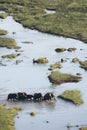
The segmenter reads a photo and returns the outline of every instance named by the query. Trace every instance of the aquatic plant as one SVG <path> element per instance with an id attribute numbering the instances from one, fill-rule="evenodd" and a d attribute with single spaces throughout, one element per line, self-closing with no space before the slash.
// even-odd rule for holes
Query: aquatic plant
<path id="1" fill-rule="evenodd" d="M 48 77 L 51 83 L 58 84 L 60 84 L 70 82 L 79 82 L 81 78 L 81 77 L 70 74 L 64 73 L 62 73 L 58 71 L 53 71 L 55 72 L 51 72 L 51 73 Z"/>
<path id="2" fill-rule="evenodd" d="M 80 91 L 75 89 L 76 90 L 66 90 L 62 93 L 64 94 L 59 95 L 58 97 L 63 99 L 67 101 L 69 101 L 75 104 L 76 105 L 81 105 L 83 103 L 83 99 L 82 101 Z"/>

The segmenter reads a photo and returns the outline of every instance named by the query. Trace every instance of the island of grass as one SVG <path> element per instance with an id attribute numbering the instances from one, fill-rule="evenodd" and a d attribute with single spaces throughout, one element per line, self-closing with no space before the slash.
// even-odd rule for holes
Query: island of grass
<path id="1" fill-rule="evenodd" d="M 5 30 L 1 30 L 0 28 L 0 35 L 6 35 L 8 32 Z"/>
<path id="2" fill-rule="evenodd" d="M 81 68 L 82 68 L 86 70 L 87 70 L 87 60 L 83 61 L 81 61 L 79 62 L 81 66 Z"/>
<path id="3" fill-rule="evenodd" d="M 6 47 L 10 49 L 17 47 L 16 46 L 16 41 L 15 40 L 11 38 L 7 38 L 3 37 L 4 38 L 0 37 L 0 47 Z"/>
<path id="4" fill-rule="evenodd" d="M 17 54 L 9 54 L 7 55 L 2 55 L 2 59 L 3 58 L 13 59 L 17 57 Z"/>
<path id="5" fill-rule="evenodd" d="M 48 77 L 51 83 L 56 84 L 60 84 L 70 82 L 79 82 L 81 78 L 81 77 L 73 75 L 72 74 L 62 73 L 58 71 L 53 71 L 55 72 L 51 72 L 51 73 Z"/>
<path id="6" fill-rule="evenodd" d="M 87 127 L 82 127 L 80 128 L 78 129 L 80 130 L 87 130 Z"/>
<path id="7" fill-rule="evenodd" d="M 13 16 L 15 20 L 19 22 L 25 27 L 27 27 L 32 29 L 36 29 L 43 32 L 57 35 L 66 37 L 70 37 L 72 38 L 81 40 L 87 43 L 87 26 L 86 28 L 87 22 L 87 0 L 78 0 L 74 1 L 66 0 L 55 0 L 55 2 L 52 0 L 36 0 L 38 1 L 32 0 L 21 0 L 23 1 L 15 0 L 2 0 L 0 2 L 0 9 L 3 10 L 8 13 L 8 14 Z M 55 11 L 54 12 L 54 13 L 51 12 Z M 49 12 L 51 13 L 46 13 Z"/>
<path id="8" fill-rule="evenodd" d="M 62 52 L 66 51 L 66 48 L 56 48 L 55 51 L 59 53 Z"/>
<path id="9" fill-rule="evenodd" d="M 67 101 L 69 101 L 75 104 L 76 105 L 81 105 L 83 102 L 82 98 L 81 100 L 81 95 L 79 90 L 66 90 L 62 93 L 64 94 L 59 95 L 58 97 Z"/>
<path id="10" fill-rule="evenodd" d="M 14 118 L 17 114 L 19 109 L 18 108 L 6 109 L 4 105 L 0 105 L 0 130 L 14 130 Z"/>
<path id="11" fill-rule="evenodd" d="M 79 59 L 76 57 L 72 59 L 72 62 L 75 63 L 79 62 Z"/>
<path id="12" fill-rule="evenodd" d="M 41 57 L 37 59 L 33 59 L 33 63 L 44 64 L 48 63 L 48 59 L 45 57 Z"/>
<path id="13" fill-rule="evenodd" d="M 7 18 L 7 14 L 5 13 L 0 13 L 0 18 L 4 19 Z"/>
<path id="14" fill-rule="evenodd" d="M 49 70 L 53 70 L 59 68 L 63 67 L 62 66 L 60 62 L 58 62 L 54 63 L 54 64 L 50 66 Z"/>

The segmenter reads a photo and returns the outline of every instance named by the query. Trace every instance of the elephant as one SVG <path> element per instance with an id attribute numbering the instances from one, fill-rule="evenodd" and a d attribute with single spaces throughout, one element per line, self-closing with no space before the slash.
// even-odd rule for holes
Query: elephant
<path id="1" fill-rule="evenodd" d="M 17 93 L 18 97 L 18 101 L 19 100 L 23 101 L 27 99 L 27 94 L 24 92 L 19 92 Z"/>
<path id="2" fill-rule="evenodd" d="M 41 101 L 42 99 L 43 98 L 41 93 L 35 93 L 34 96 L 34 101 Z"/>
<path id="3" fill-rule="evenodd" d="M 43 100 L 53 100 L 54 99 L 55 101 L 55 97 L 52 92 L 49 92 L 44 95 Z"/>
<path id="4" fill-rule="evenodd" d="M 28 101 L 32 101 L 34 98 L 34 96 L 30 94 L 27 94 L 27 99 Z"/>
<path id="5" fill-rule="evenodd" d="M 11 100 L 14 101 L 18 100 L 18 95 L 15 93 L 12 93 L 8 94 L 7 100 Z"/>

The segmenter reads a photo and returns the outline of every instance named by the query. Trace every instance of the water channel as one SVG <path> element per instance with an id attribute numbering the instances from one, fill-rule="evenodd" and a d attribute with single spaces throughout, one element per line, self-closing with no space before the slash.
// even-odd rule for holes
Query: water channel
<path id="1" fill-rule="evenodd" d="M 22 107 L 22 111 L 17 114 L 19 118 L 15 117 L 15 129 L 18 130 L 67 130 L 67 124 L 69 123 L 72 125 L 83 125 L 87 124 L 87 115 L 86 117 L 87 111 L 87 73 L 84 69 L 80 68 L 80 67 L 79 63 L 73 63 L 71 62 L 74 57 L 78 57 L 81 60 L 86 60 L 87 58 L 87 45 L 80 41 L 68 38 L 65 38 L 42 33 L 37 31 L 38 30 L 32 30 L 25 28 L 20 24 L 14 21 L 14 19 L 10 16 L 5 19 L 4 20 L 0 19 L 0 29 L 4 29 L 8 31 L 8 33 L 5 37 L 10 37 L 16 40 L 18 46 L 21 46 L 21 50 L 24 50 L 22 51 L 20 56 L 13 60 L 3 59 L 1 57 L 4 54 L 18 53 L 13 49 L 0 48 L 0 60 L 7 66 L 0 66 L 0 103 L 5 103 L 7 107 L 21 106 Z M 47 69 L 49 68 L 51 64 L 55 63 L 56 61 L 60 61 L 61 58 L 67 59 L 67 62 L 63 63 L 62 62 L 62 67 L 59 71 L 73 74 L 80 73 L 82 74 L 82 79 L 80 82 L 76 83 L 65 83 L 61 85 L 53 86 L 52 86 L 47 77 L 51 72 Z M 50 104 L 43 102 L 36 103 L 32 102 L 7 102 L 6 100 L 9 93 L 19 92 L 20 91 L 32 94 L 36 92 L 40 92 L 43 94 L 47 92 L 53 92 L 56 97 L 56 99 L 55 103 L 51 104 Z M 79 89 L 81 92 L 82 98 L 84 101 L 83 105 L 79 106 L 76 106 L 71 103 L 69 103 L 57 98 L 57 96 L 67 89 Z M 43 65 L 33 64 L 32 59 L 34 58 L 36 59 L 40 57 L 46 57 L 49 59 L 49 63 L 45 65 Z M 73 47 L 77 48 L 77 50 L 73 52 L 68 52 L 66 51 L 62 53 L 57 53 L 56 54 L 55 49 L 59 47 L 64 47 L 66 48 Z M 32 118 L 29 113 L 32 111 L 36 111 L 36 115 Z M 24 61 L 17 65 L 16 64 L 16 59 Z M 34 44 L 28 44 L 22 43 L 26 41 L 33 43 Z M 79 129 L 75 127 L 71 127 L 71 130 L 77 130 Z M 11 33 L 16 31 L 16 34 Z"/>

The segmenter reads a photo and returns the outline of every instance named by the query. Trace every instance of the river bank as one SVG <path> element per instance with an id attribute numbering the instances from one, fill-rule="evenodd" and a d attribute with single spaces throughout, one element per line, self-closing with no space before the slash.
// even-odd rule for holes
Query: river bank
<path id="1" fill-rule="evenodd" d="M 53 34 L 66 37 L 72 38 L 84 41 L 86 44 L 87 42 L 87 29 L 86 25 L 87 9 L 86 4 L 87 6 L 87 2 L 86 0 L 82 1 L 83 0 L 73 2 L 75 1 L 62 0 L 64 1 L 55 0 L 55 2 L 53 1 L 39 0 L 35 2 L 34 0 L 30 1 L 25 0 L 20 2 L 18 0 L 14 1 L 16 0 L 11 1 L 9 0 L 7 1 L 5 0 L 0 2 L 0 6 L 1 10 L 3 10 L 9 15 L 13 16 L 16 21 L 20 23 L 25 27 L 38 30 L 42 32 Z"/>

